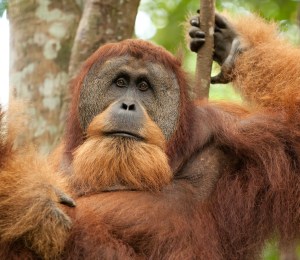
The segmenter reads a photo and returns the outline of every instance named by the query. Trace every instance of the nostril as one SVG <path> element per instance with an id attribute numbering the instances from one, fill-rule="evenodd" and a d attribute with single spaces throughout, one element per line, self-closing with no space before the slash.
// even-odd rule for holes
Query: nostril
<path id="1" fill-rule="evenodd" d="M 130 106 L 129 104 L 129 109 L 127 110 L 135 111 L 135 104 L 131 104 Z"/>
<path id="2" fill-rule="evenodd" d="M 123 110 L 134 111 L 136 110 L 136 108 L 135 104 L 131 104 L 129 105 L 125 103 L 122 103 L 120 108 Z"/>
<path id="3" fill-rule="evenodd" d="M 123 103 L 122 102 L 121 109 L 127 110 L 128 108 L 127 104 Z"/>

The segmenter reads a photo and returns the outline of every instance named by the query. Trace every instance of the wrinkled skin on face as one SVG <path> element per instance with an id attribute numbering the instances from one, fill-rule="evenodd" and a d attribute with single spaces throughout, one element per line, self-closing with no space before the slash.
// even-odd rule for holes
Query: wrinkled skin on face
<path id="1" fill-rule="evenodd" d="M 103 62 L 100 61 L 94 64 L 86 76 L 84 80 L 80 95 L 79 111 L 81 127 L 86 130 L 89 124 L 96 115 L 102 112 L 112 103 L 119 100 L 126 102 L 138 102 L 144 107 L 150 117 L 161 129 L 166 139 L 169 140 L 174 133 L 176 129 L 179 116 L 179 105 L 180 95 L 179 86 L 174 73 L 168 70 L 161 65 L 156 63 L 140 60 L 126 55 L 119 57 L 113 58 Z"/>

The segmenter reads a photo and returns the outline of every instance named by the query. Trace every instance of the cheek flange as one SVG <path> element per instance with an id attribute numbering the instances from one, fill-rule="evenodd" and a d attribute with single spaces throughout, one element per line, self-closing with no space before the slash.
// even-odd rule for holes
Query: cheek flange
<path id="1" fill-rule="evenodd" d="M 173 72 L 167 70 L 161 65 L 156 63 L 141 61 L 135 58 L 128 56 L 113 58 L 103 63 L 98 64 L 94 64 L 84 79 L 80 95 L 79 110 L 79 119 L 82 129 L 85 131 L 95 116 L 104 111 L 112 103 L 124 97 L 131 99 L 142 104 L 151 118 L 161 129 L 166 139 L 169 140 L 173 135 L 177 127 L 179 119 L 180 93 L 178 82 Z M 129 96 L 130 92 L 125 92 L 112 87 L 119 70 L 124 67 L 131 69 L 135 75 L 139 67 L 148 73 L 153 91 L 153 95 L 136 95 Z"/>

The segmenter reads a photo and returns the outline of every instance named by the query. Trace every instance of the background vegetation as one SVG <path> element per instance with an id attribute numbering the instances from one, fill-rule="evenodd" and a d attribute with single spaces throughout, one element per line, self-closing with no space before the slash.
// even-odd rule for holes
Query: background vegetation
<path id="1" fill-rule="evenodd" d="M 185 21 L 188 14 L 196 13 L 196 10 L 199 9 L 199 1 L 195 0 L 192 1 L 188 0 L 142 0 L 139 8 L 139 12 L 143 12 L 149 15 L 153 26 L 151 30 L 155 32 L 149 39 L 166 48 L 175 54 L 182 47 L 185 56 L 184 65 L 188 71 L 193 72 L 195 68 L 195 54 L 190 53 L 186 48 L 184 31 L 183 26 L 179 27 L 178 22 Z M 246 14 L 250 12 L 255 12 L 269 20 L 274 20 L 279 23 L 281 31 L 295 44 L 299 44 L 300 40 L 299 18 L 300 6 L 300 0 L 231 0 L 227 1 L 221 0 L 216 0 L 216 6 L 218 11 L 224 11 L 235 14 Z M 218 85 L 211 86 L 210 99 L 230 99 L 236 101 L 240 101 L 239 97 L 230 86 Z M 218 66 L 214 63 L 214 74 L 218 70 Z"/>

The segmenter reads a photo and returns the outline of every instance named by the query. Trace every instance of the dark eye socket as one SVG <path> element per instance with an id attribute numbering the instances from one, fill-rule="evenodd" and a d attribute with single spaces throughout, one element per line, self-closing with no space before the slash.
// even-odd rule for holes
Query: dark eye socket
<path id="1" fill-rule="evenodd" d="M 150 86 L 149 85 L 146 81 L 143 81 L 138 84 L 138 89 L 141 91 L 147 91 L 148 90 Z"/>
<path id="2" fill-rule="evenodd" d="M 119 87 L 126 87 L 127 82 L 126 81 L 122 76 L 120 79 L 119 77 L 116 81 L 116 85 Z"/>

